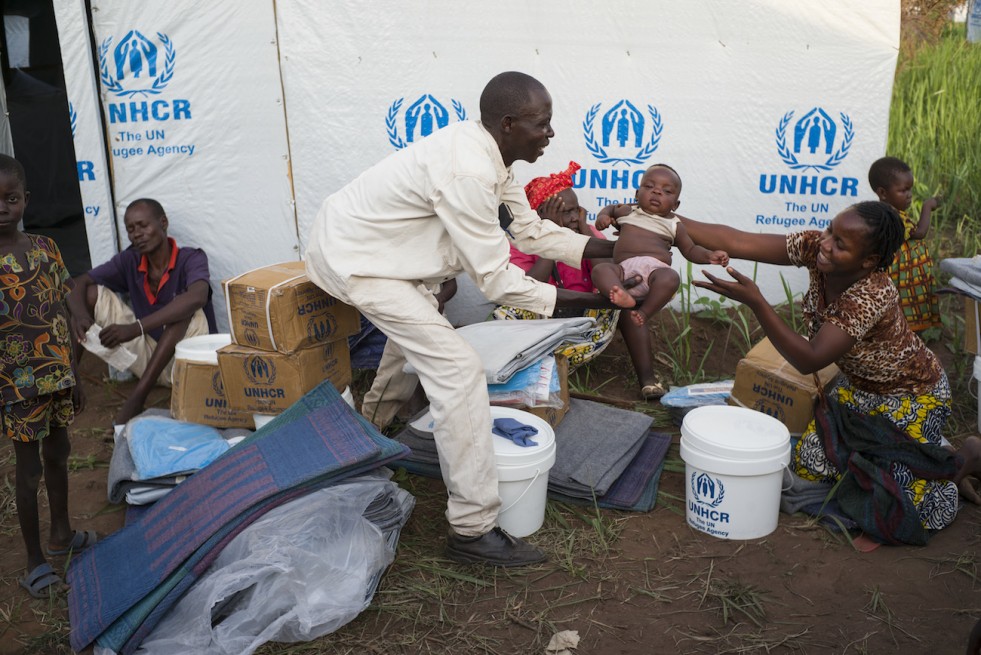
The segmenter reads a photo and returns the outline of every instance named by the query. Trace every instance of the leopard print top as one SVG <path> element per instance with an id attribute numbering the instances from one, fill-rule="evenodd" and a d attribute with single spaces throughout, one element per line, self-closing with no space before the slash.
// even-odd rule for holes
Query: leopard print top
<path id="1" fill-rule="evenodd" d="M 825 321 L 835 325 L 857 340 L 855 346 L 836 363 L 855 388 L 880 395 L 922 394 L 928 392 L 941 378 L 943 370 L 936 356 L 908 326 L 899 303 L 898 293 L 887 272 L 875 271 L 855 283 L 830 305 L 825 303 L 825 283 L 823 275 L 816 270 L 815 264 L 822 232 L 806 231 L 787 235 L 788 256 L 793 264 L 809 269 L 809 286 L 802 300 L 802 309 L 809 338 L 813 338 Z"/>

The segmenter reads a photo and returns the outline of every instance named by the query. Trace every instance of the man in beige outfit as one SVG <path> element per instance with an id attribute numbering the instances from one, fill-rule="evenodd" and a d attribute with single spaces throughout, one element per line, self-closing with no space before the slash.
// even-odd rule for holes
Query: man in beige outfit
<path id="1" fill-rule="evenodd" d="M 381 366 L 408 361 L 417 372 L 435 421 L 435 440 L 448 496 L 446 516 L 450 526 L 445 554 L 455 561 L 506 566 L 532 564 L 546 559 L 537 548 L 504 532 L 496 525 L 500 504 L 487 388 L 483 366 L 476 353 L 439 313 L 433 289 L 465 270 L 489 300 L 551 315 L 556 305 L 609 306 L 598 295 L 557 289 L 527 277 L 521 269 L 509 265 L 509 238 L 520 250 L 576 265 L 585 257 L 611 257 L 612 242 L 583 236 L 540 218 L 529 206 L 522 186 L 515 181 L 510 165 L 516 160 L 537 161 L 553 135 L 551 97 L 541 83 L 524 73 L 506 72 L 491 79 L 480 96 L 481 121 L 455 123 L 381 161 L 324 201 L 316 219 L 306 254 L 307 272 L 314 282 L 343 301 L 355 306 L 390 339 Z"/>

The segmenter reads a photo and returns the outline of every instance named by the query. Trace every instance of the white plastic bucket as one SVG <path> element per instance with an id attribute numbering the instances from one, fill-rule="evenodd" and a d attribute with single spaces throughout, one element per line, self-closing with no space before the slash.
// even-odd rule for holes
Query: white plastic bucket
<path id="1" fill-rule="evenodd" d="M 255 425 L 255 429 L 257 430 L 264 426 L 279 415 L 271 415 L 254 413 L 253 418 Z M 342 397 L 352 409 L 356 409 L 354 398 L 349 386 L 342 391 L 341 395 Z"/>
<path id="2" fill-rule="evenodd" d="M 515 537 L 525 537 L 540 529 L 544 520 L 549 472 L 555 461 L 556 448 L 554 431 L 546 421 L 528 412 L 502 406 L 490 406 L 491 419 L 511 418 L 536 428 L 539 433 L 531 439 L 536 442 L 536 446 L 520 446 L 503 437 L 492 435 L 499 482 L 499 495 L 502 503 L 499 518 L 499 526 Z"/>
<path id="3" fill-rule="evenodd" d="M 790 459 L 790 436 L 786 427 L 777 419 L 750 409 L 726 406 L 706 406 L 694 409 L 685 416 L 681 429 L 681 456 L 686 465 L 686 518 L 690 526 L 707 534 L 724 539 L 756 539 L 767 535 L 777 528 L 783 471 Z"/>
<path id="4" fill-rule="evenodd" d="M 175 359 L 210 364 L 217 366 L 218 362 L 217 351 L 224 346 L 231 344 L 231 335 L 226 333 L 203 335 L 187 338 L 178 342 L 175 347 Z"/>

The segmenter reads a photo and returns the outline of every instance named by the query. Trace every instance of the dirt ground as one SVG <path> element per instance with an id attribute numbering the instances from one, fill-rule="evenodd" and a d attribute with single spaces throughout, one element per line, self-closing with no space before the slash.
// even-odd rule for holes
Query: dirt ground
<path id="1" fill-rule="evenodd" d="M 268 645 L 260 653 L 543 653 L 552 633 L 576 629 L 581 640 L 575 654 L 736 653 L 963 653 L 970 629 L 981 614 L 978 565 L 981 548 L 981 508 L 964 506 L 953 526 L 936 535 L 927 547 L 883 547 L 860 553 L 846 537 L 818 526 L 805 517 L 781 515 L 777 530 L 766 538 L 743 542 L 719 540 L 687 527 L 684 516 L 684 475 L 677 449 L 678 431 L 664 411 L 648 406 L 658 427 L 675 435 L 656 508 L 648 513 L 599 511 L 550 503 L 544 528 L 529 539 L 547 550 L 551 560 L 543 566 L 513 571 L 454 566 L 441 558 L 444 492 L 440 482 L 406 475 L 397 477 L 419 500 L 402 537 L 398 555 L 369 609 L 337 633 L 298 646 Z M 71 511 L 75 527 L 110 533 L 123 525 L 123 511 L 107 503 L 106 471 L 111 454 L 111 419 L 131 384 L 106 382 L 103 367 L 86 357 L 82 375 L 88 403 L 72 429 Z M 2 514 L 0 522 L 0 653 L 68 653 L 68 622 L 65 598 L 35 602 L 16 583 L 24 567 L 23 548 L 14 512 L 12 448 L 0 457 Z M 599 387 L 595 393 L 615 402 L 636 403 L 636 389 L 621 342 L 615 342 L 594 366 L 574 379 L 577 390 Z M 726 343 L 727 329 L 699 320 L 692 333 L 693 351 L 702 352 L 710 343 Z M 741 352 L 720 349 L 705 364 L 708 373 L 730 378 Z M 959 355 L 946 345 L 936 346 L 950 372 Z M 168 406 L 168 390 L 156 389 L 150 404 Z M 666 338 L 672 327 L 659 325 L 654 332 Z M 950 435 L 956 444 L 965 435 Z"/>

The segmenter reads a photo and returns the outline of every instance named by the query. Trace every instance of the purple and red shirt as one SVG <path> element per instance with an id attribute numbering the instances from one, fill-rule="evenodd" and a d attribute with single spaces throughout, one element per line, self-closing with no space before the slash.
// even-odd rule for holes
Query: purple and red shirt
<path id="1" fill-rule="evenodd" d="M 171 248 L 171 259 L 155 294 L 147 281 L 148 259 L 132 246 L 114 256 L 109 261 L 90 270 L 88 274 L 94 282 L 115 292 L 128 294 L 131 306 L 137 319 L 142 319 L 168 304 L 179 294 L 185 292 L 192 283 L 201 280 L 208 284 L 208 299 L 203 309 L 209 325 L 209 332 L 216 333 L 217 329 L 213 305 L 207 254 L 199 248 L 179 247 L 172 238 L 168 238 Z M 159 339 L 163 331 L 162 327 L 148 332 L 155 339 Z"/>

